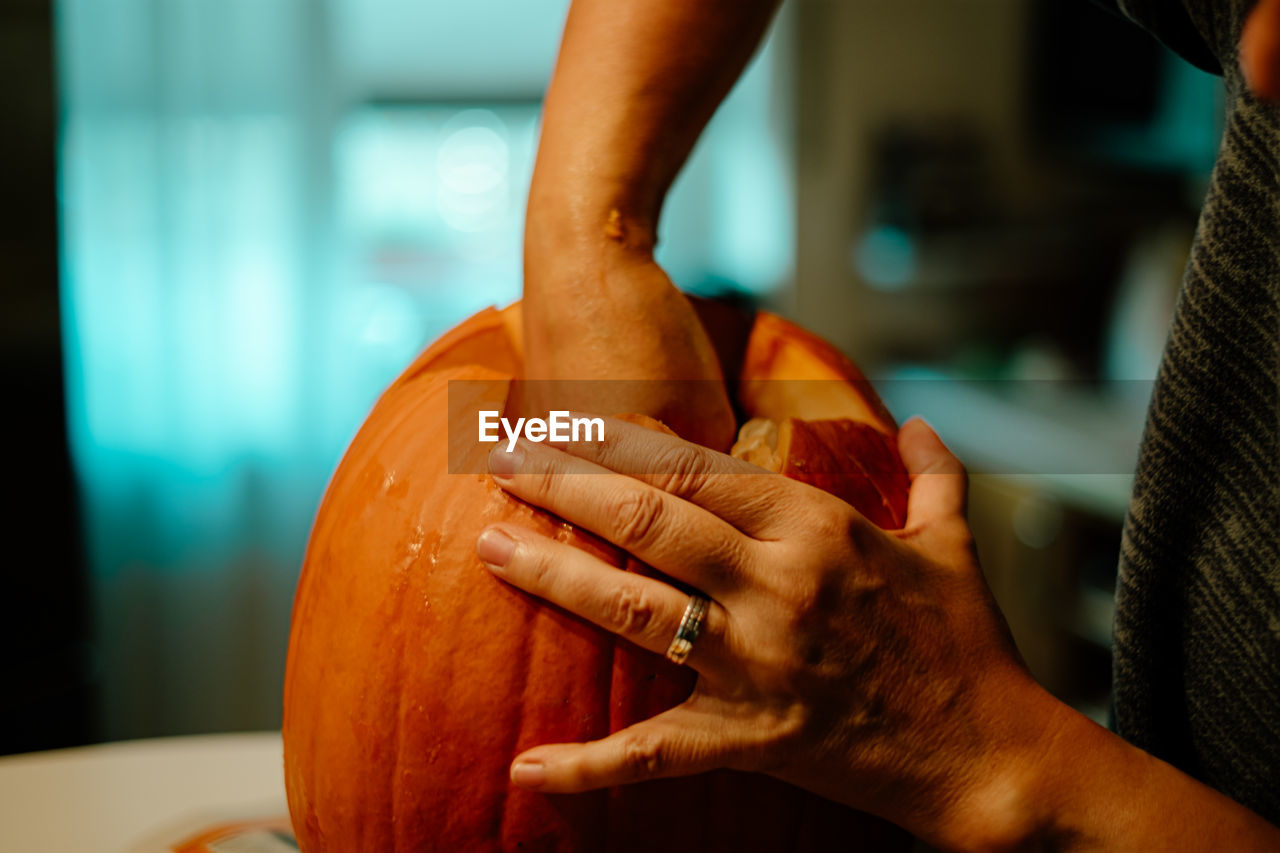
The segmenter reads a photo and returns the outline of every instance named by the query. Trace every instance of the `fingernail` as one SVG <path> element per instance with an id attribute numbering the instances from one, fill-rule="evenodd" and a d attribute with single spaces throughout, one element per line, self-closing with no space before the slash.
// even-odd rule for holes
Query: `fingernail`
<path id="1" fill-rule="evenodd" d="M 546 773 L 544 765 L 539 762 L 522 762 L 515 763 L 511 770 L 511 780 L 515 785 L 526 788 L 536 788 L 542 786 L 546 781 Z"/>
<path id="2" fill-rule="evenodd" d="M 518 444 L 509 452 L 500 446 L 491 451 L 488 462 L 490 472 L 495 478 L 507 479 L 517 473 L 524 460 L 524 451 Z"/>
<path id="3" fill-rule="evenodd" d="M 903 424 L 904 427 L 910 424 L 915 423 L 925 427 L 926 428 L 932 430 L 934 429 L 931 423 L 921 415 L 917 414 L 914 414 L 907 419 Z"/>
<path id="4" fill-rule="evenodd" d="M 495 529 L 489 529 L 484 531 L 478 539 L 476 545 L 476 553 L 482 561 L 494 568 L 504 567 L 509 561 L 516 544 L 512 538 L 502 531 Z"/>

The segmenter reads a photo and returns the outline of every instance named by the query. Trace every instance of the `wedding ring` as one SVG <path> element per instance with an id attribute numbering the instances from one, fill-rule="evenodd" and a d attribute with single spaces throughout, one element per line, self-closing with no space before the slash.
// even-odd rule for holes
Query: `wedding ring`
<path id="1" fill-rule="evenodd" d="M 703 627 L 710 602 L 707 598 L 698 594 L 694 594 L 690 597 L 677 631 L 666 652 L 666 657 L 677 664 L 683 664 L 688 657 Z"/>

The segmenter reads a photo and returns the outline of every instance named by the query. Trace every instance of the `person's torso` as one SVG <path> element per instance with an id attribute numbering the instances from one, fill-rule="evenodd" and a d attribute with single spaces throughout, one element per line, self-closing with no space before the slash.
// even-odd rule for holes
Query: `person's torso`
<path id="1" fill-rule="evenodd" d="M 1225 75 L 1228 114 L 1222 144 L 1153 395 L 1123 541 L 1114 639 L 1116 726 L 1120 735 L 1247 805 L 1271 821 L 1280 823 L 1280 108 L 1260 103 L 1244 88 L 1234 48 L 1251 3 L 1246 0 L 1118 0 L 1123 11 L 1199 65 L 1211 54 Z"/>

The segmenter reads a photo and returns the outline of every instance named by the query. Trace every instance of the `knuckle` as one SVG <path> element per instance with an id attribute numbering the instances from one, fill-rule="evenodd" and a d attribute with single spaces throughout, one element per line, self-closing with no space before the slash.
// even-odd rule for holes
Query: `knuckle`
<path id="1" fill-rule="evenodd" d="M 943 531 L 946 536 L 951 548 L 963 553 L 972 554 L 976 552 L 976 543 L 972 531 L 964 518 L 957 518 L 944 526 Z"/>
<path id="2" fill-rule="evenodd" d="M 863 516 L 847 503 L 838 500 L 827 503 L 821 512 L 817 514 L 817 522 L 823 534 L 835 542 L 843 544 L 856 540 L 863 526 L 867 524 Z"/>
<path id="3" fill-rule="evenodd" d="M 809 500 L 797 509 L 797 517 L 802 518 L 800 531 L 807 542 L 818 545 L 824 553 L 837 549 L 845 549 L 860 536 L 860 528 L 869 524 L 857 510 L 844 501 L 827 494 L 819 494 L 816 500 Z"/>
<path id="4" fill-rule="evenodd" d="M 797 628 L 811 628 L 817 619 L 822 616 L 824 594 L 823 585 L 819 581 L 812 579 L 805 579 L 796 583 L 789 592 L 788 602 L 793 624 Z"/>
<path id="5" fill-rule="evenodd" d="M 771 773 L 785 771 L 809 746 L 812 712 L 799 702 L 785 707 L 766 709 L 753 722 L 750 737 L 741 745 L 739 763 L 741 769 L 750 771 Z"/>
<path id="6" fill-rule="evenodd" d="M 715 578 L 717 583 L 727 588 L 741 587 L 753 574 L 753 570 L 760 562 L 756 553 L 752 548 L 750 542 L 743 537 L 727 537 L 712 544 L 714 555 L 703 569 L 710 575 Z"/>
<path id="7" fill-rule="evenodd" d="M 630 778 L 637 779 L 654 778 L 661 774 L 666 762 L 665 748 L 658 739 L 650 735 L 632 735 L 623 743 L 623 765 Z"/>
<path id="8" fill-rule="evenodd" d="M 616 500 L 611 508 L 614 521 L 615 543 L 627 550 L 633 550 L 649 541 L 661 517 L 663 506 L 660 494 L 649 490 L 630 490 Z"/>
<path id="9" fill-rule="evenodd" d="M 552 586 L 552 563 L 541 548 L 533 547 L 527 543 L 521 543 L 515 550 L 508 565 L 509 570 L 518 570 L 523 580 L 523 585 L 531 591 L 545 592 Z"/>
<path id="10" fill-rule="evenodd" d="M 850 605 L 847 596 L 846 579 L 840 571 L 832 569 L 799 580 L 787 591 L 785 605 L 786 609 L 785 626 L 789 641 L 786 645 L 786 652 L 779 662 L 779 668 L 791 682 L 808 673 L 814 673 L 824 669 L 832 655 L 833 638 L 842 633 L 840 627 Z"/>
<path id="11" fill-rule="evenodd" d="M 557 492 L 558 481 L 554 464 L 549 464 L 542 460 L 535 458 L 535 454 L 527 454 L 519 474 L 526 475 L 518 478 L 523 490 L 529 493 L 532 498 L 537 502 L 551 499 Z"/>
<path id="12" fill-rule="evenodd" d="M 612 625 L 617 633 L 633 636 L 645 634 L 654 621 L 655 611 L 651 600 L 643 592 L 628 585 L 621 585 L 613 594 L 609 610 Z"/>
<path id="13" fill-rule="evenodd" d="M 810 660 L 809 648 L 813 645 L 809 639 L 824 636 L 826 626 L 831 618 L 830 600 L 832 596 L 829 589 L 818 583 L 800 584 L 790 597 L 787 626 L 794 643 L 804 648 L 806 653 L 800 656 L 807 664 Z"/>
<path id="14" fill-rule="evenodd" d="M 677 447 L 663 452 L 657 461 L 655 484 L 664 491 L 682 498 L 688 498 L 697 494 L 705 488 L 708 475 L 697 452 L 687 447 Z"/>

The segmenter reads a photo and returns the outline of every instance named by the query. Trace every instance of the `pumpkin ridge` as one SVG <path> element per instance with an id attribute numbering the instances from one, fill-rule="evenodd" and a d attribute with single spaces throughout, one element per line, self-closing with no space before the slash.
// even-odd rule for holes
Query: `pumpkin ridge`
<path id="1" fill-rule="evenodd" d="M 347 480 L 352 484 L 357 484 L 368 471 L 370 464 L 375 464 L 380 451 L 396 434 L 403 423 L 413 415 L 413 411 L 406 411 L 366 437 L 355 456 L 366 461 L 366 465 L 355 466 Z M 322 567 L 329 571 L 310 573 L 300 581 L 295 598 L 295 610 L 300 611 L 294 618 L 305 618 L 311 608 L 308 603 L 311 599 L 308 593 L 313 583 L 334 583 L 326 575 L 335 570 L 332 555 L 326 555 Z M 344 502 L 340 499 L 344 491 L 335 487 L 342 475 L 342 471 L 336 471 L 318 513 L 317 532 L 323 526 L 328 526 L 325 521 L 341 516 Z M 309 774 L 308 790 L 315 791 L 322 782 L 315 774 Z M 313 729 L 313 735 L 308 746 L 315 750 L 319 733 Z M 355 439 L 351 451 L 357 450 Z M 332 501 L 328 500 L 331 495 L 338 496 Z M 286 680 L 286 688 L 291 684 L 291 680 Z M 362 831 L 367 831 L 367 827 L 362 826 Z M 316 540 L 315 530 L 312 539 Z"/>
<path id="2" fill-rule="evenodd" d="M 396 631 L 397 650 L 394 656 L 396 663 L 394 685 L 398 698 L 391 739 L 395 746 L 395 759 L 389 763 L 389 771 L 386 783 L 392 794 L 386 798 L 389 805 L 388 825 L 392 828 L 392 847 L 395 852 L 401 850 L 401 834 L 404 827 L 395 820 L 409 788 L 396 784 L 400 776 L 407 748 L 405 718 L 408 693 L 405 689 L 406 651 L 407 642 L 403 631 Z M 395 604 L 390 624 L 400 624 L 407 598 L 406 591 L 401 589 L 395 597 Z"/>
<path id="3" fill-rule="evenodd" d="M 524 710 L 527 706 L 530 683 L 530 671 L 532 667 L 532 656 L 524 653 L 522 648 L 518 664 L 519 692 L 520 700 L 517 711 L 517 719 L 514 725 L 508 727 L 508 737 L 503 745 L 505 750 L 504 754 L 513 757 L 517 754 L 518 746 L 525 728 L 525 717 Z M 499 786 L 500 800 L 498 807 L 496 832 L 494 836 L 500 844 L 508 837 L 509 821 L 518 816 L 512 797 L 512 785 L 508 782 Z M 532 618 L 526 617 L 521 634 L 527 637 L 531 631 Z"/>

